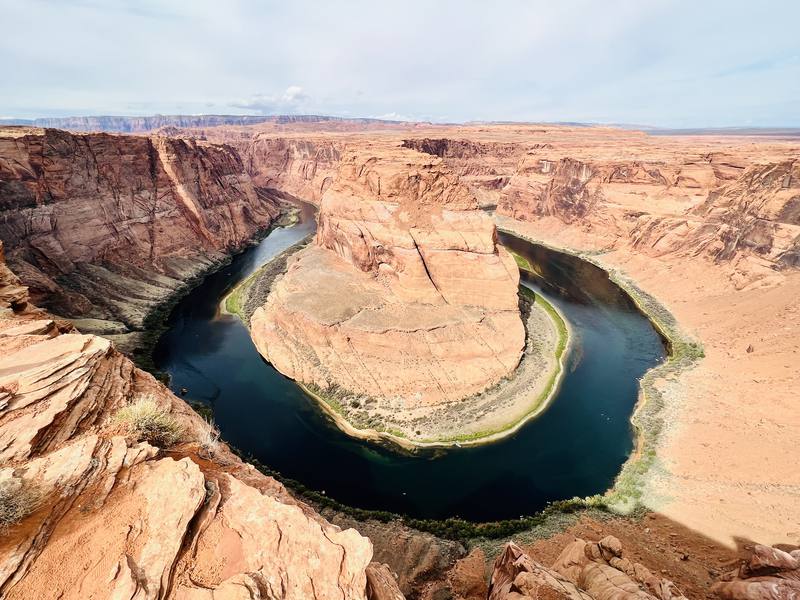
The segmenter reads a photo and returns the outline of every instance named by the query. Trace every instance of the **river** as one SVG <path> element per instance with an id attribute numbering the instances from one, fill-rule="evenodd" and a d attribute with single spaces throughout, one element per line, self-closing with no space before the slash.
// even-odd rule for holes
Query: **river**
<path id="1" fill-rule="evenodd" d="M 629 420 L 637 399 L 639 377 L 666 357 L 662 340 L 629 297 L 598 268 L 580 259 L 501 233 L 500 242 L 527 257 L 544 276 L 523 275 L 523 284 L 545 295 L 569 321 L 573 336 L 566 375 L 556 398 L 544 413 L 504 440 L 483 446 L 425 452 L 411 456 L 348 437 L 335 427 L 294 383 L 274 370 L 257 352 L 244 325 L 235 317 L 218 314 L 219 301 L 231 288 L 271 258 L 315 230 L 314 208 L 303 204 L 300 223 L 290 228 L 273 230 L 262 242 L 235 257 L 230 265 L 209 276 L 175 306 L 153 355 L 157 368 L 170 374 L 172 390 L 188 389 L 186 399 L 210 405 L 224 440 L 284 475 L 353 507 L 394 511 L 423 519 L 459 516 L 476 522 L 512 518 L 537 512 L 551 501 L 600 493 L 609 488 L 632 449 L 633 434 Z"/>

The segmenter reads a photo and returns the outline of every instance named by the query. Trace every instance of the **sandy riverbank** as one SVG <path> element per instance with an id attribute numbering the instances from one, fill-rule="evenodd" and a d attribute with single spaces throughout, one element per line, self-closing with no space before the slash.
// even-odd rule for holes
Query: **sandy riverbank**
<path id="1" fill-rule="evenodd" d="M 592 253 L 592 261 L 625 278 L 666 305 L 686 334 L 702 343 L 704 357 L 692 367 L 652 383 L 663 401 L 663 426 L 654 448 L 654 459 L 641 476 L 641 504 L 728 546 L 741 539 L 753 539 L 768 543 L 800 543 L 800 471 L 796 467 L 796 444 L 800 436 L 800 412 L 795 409 L 800 380 L 797 358 L 800 351 L 800 273 L 771 271 L 757 277 L 734 266 L 723 266 L 701 258 L 689 261 L 668 255 L 656 258 L 642 255 L 624 246 L 597 253 L 610 245 L 601 235 L 569 227 L 554 219 L 539 219 L 534 224 L 498 218 L 500 227 L 567 251 Z"/>

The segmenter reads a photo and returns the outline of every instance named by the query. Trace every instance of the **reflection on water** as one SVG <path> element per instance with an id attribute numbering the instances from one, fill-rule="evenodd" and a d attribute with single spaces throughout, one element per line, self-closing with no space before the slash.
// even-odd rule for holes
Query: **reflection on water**
<path id="1" fill-rule="evenodd" d="M 421 517 L 459 516 L 475 520 L 514 518 L 543 508 L 550 501 L 601 492 L 608 488 L 633 446 L 629 419 L 638 395 L 638 377 L 664 358 L 664 348 L 658 335 L 629 299 L 599 269 L 583 261 L 501 234 L 501 242 L 530 259 L 543 277 L 523 277 L 524 283 L 546 295 L 569 320 L 575 338 L 562 388 L 550 408 L 511 437 L 491 445 L 410 456 L 351 439 L 335 428 L 293 382 L 278 373 L 258 355 L 244 326 L 236 318 L 218 315 L 217 304 L 230 288 L 264 262 L 314 230 L 313 207 L 304 205 L 301 225 L 274 231 L 264 241 L 235 258 L 231 265 L 209 277 L 176 306 L 155 352 L 157 367 L 172 374 L 172 389 L 188 388 L 187 399 L 210 404 L 224 439 L 272 468 L 338 500 L 357 507 L 389 510 Z"/>

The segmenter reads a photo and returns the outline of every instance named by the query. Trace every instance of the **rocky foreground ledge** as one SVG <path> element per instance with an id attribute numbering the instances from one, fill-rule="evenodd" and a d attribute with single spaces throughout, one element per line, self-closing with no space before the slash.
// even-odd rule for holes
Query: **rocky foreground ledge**
<path id="1" fill-rule="evenodd" d="M 0 245 L 0 540 L 0 596 L 4 598 L 179 598 L 183 599 L 328 598 L 402 597 L 384 567 L 371 563 L 372 543 L 352 529 L 342 531 L 290 496 L 281 484 L 240 461 L 219 439 L 213 428 L 151 376 L 139 370 L 106 339 L 78 333 L 69 325 L 29 305 L 27 290 L 3 263 Z M 129 420 L 134 410 L 149 414 L 149 422 Z"/>

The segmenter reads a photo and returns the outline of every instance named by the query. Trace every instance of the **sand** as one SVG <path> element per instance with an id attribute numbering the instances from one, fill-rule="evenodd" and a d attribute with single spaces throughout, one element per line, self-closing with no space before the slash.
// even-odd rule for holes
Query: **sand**
<path id="1" fill-rule="evenodd" d="M 797 448 L 800 437 L 800 411 L 797 407 L 797 392 L 800 388 L 800 272 L 775 272 L 737 290 L 736 266 L 716 264 L 701 257 L 690 261 L 669 255 L 660 258 L 646 257 L 624 248 L 593 257 L 599 264 L 622 272 L 668 307 L 684 330 L 703 344 L 706 358 L 674 380 L 658 382 L 667 399 L 667 426 L 661 434 L 657 449 L 658 465 L 647 474 L 644 505 L 731 548 L 742 539 L 757 540 L 761 543 L 800 543 L 800 471 Z M 576 229 L 565 228 L 559 220 L 543 218 L 531 223 L 503 221 L 503 226 L 553 246 L 578 251 L 597 251 L 597 240 Z"/>

